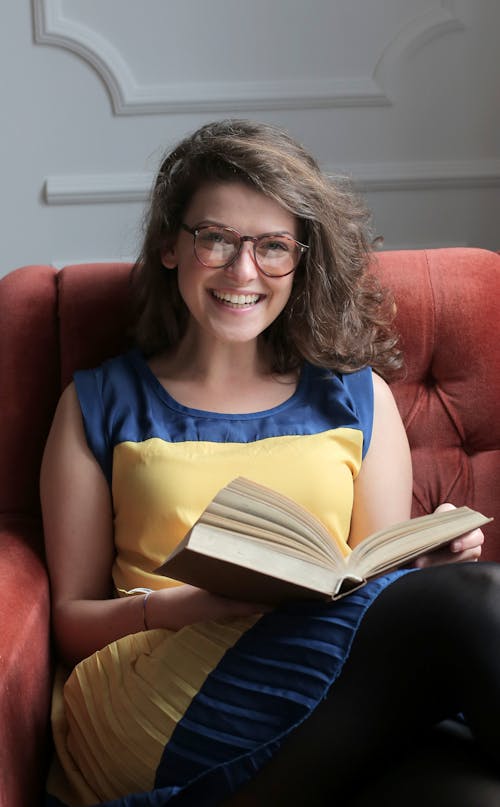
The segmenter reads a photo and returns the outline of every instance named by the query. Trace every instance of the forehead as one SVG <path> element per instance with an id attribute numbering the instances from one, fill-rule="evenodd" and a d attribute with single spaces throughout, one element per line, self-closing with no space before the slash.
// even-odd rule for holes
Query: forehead
<path id="1" fill-rule="evenodd" d="M 184 220 L 191 226 L 206 222 L 217 223 L 232 227 L 245 234 L 255 234 L 274 231 L 287 231 L 296 237 L 298 230 L 297 218 L 283 207 L 275 200 L 241 182 L 234 182 L 217 182 L 204 184 L 194 194 L 185 212 Z"/>

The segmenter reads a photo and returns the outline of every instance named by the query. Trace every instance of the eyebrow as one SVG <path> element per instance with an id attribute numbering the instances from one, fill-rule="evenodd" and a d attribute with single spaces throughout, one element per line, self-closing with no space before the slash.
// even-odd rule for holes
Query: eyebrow
<path id="1" fill-rule="evenodd" d="M 198 228 L 202 226 L 216 226 L 229 229 L 234 230 L 242 235 L 238 229 L 222 222 L 216 220 L 208 219 L 204 219 L 193 225 L 193 228 Z M 287 235 L 294 240 L 296 240 L 296 236 L 289 231 L 285 229 L 279 229 L 262 232 L 260 235 Z"/>

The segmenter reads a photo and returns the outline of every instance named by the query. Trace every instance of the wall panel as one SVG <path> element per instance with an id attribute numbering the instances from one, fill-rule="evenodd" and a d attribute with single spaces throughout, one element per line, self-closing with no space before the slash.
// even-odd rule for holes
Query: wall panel
<path id="1" fill-rule="evenodd" d="M 314 0 L 251 0 L 75 0 L 32 0 L 32 4 L 9 4 L 0 33 L 0 63 L 3 79 L 2 173 L 5 191 L 0 200 L 4 235 L 4 259 L 0 274 L 22 263 L 131 257 L 136 253 L 144 202 L 163 150 L 206 120 L 228 116 L 251 117 L 284 125 L 316 155 L 327 171 L 351 176 L 374 210 L 375 229 L 384 236 L 385 247 L 466 244 L 499 248 L 497 208 L 500 200 L 500 63 L 497 56 L 500 5 L 494 0 Z"/>

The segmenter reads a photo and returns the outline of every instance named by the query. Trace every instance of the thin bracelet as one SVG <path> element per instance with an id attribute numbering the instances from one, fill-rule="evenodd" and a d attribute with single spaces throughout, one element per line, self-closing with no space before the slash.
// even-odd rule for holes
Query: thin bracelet
<path id="1" fill-rule="evenodd" d="M 150 595 L 153 593 L 151 589 L 144 594 L 144 595 L 142 603 L 143 619 L 144 626 L 144 630 L 147 631 L 150 629 L 148 625 L 146 613 L 146 603 Z"/>

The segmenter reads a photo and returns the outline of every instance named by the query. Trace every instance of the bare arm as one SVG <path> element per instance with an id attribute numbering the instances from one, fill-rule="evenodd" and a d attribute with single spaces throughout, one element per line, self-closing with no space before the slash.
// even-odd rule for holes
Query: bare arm
<path id="1" fill-rule="evenodd" d="M 410 452 L 405 430 L 391 391 L 386 383 L 374 374 L 374 418 L 372 438 L 369 449 L 355 483 L 354 502 L 349 543 L 353 547 L 371 533 L 397 522 L 409 518 L 411 513 L 412 473 Z M 417 566 L 427 566 L 441 563 L 476 560 L 480 557 L 484 537 L 481 530 L 475 530 L 452 541 L 448 547 L 423 556 L 417 562 Z M 444 502 L 436 509 L 448 509 L 454 506 Z"/>
<path id="2" fill-rule="evenodd" d="M 60 654 L 65 661 L 71 665 L 116 639 L 144 628 L 142 596 L 112 599 L 113 589 L 111 575 L 114 552 L 112 503 L 108 484 L 86 441 L 79 405 L 73 384 L 61 396 L 44 454 L 41 477 L 41 496 L 48 567 L 51 581 L 53 629 Z M 261 610 L 258 605 L 229 600 L 192 587 L 184 585 L 155 592 L 148 599 L 148 626 L 176 629 L 196 621 L 246 615 Z"/>
<path id="3" fill-rule="evenodd" d="M 405 430 L 391 391 L 386 383 L 378 376 L 374 374 L 374 418 L 372 436 L 369 448 L 354 484 L 354 501 L 349 542 L 352 548 L 371 533 L 397 522 L 407 519 L 411 516 L 412 484 L 412 474 L 410 450 Z"/>

